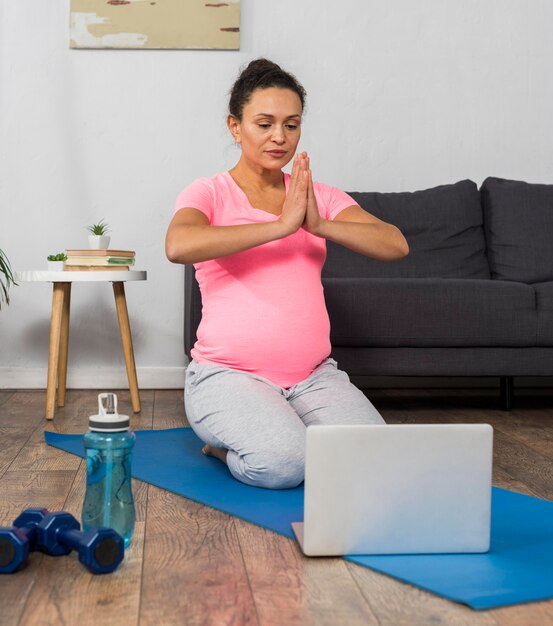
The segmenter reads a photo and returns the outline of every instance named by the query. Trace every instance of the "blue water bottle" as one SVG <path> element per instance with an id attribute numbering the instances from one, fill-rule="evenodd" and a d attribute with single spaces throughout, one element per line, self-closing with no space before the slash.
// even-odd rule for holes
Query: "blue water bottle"
<path id="1" fill-rule="evenodd" d="M 89 417 L 89 431 L 84 436 L 87 464 L 87 484 L 82 513 L 82 525 L 85 532 L 93 528 L 107 527 L 115 530 L 123 537 L 125 547 L 129 546 L 134 529 L 135 513 L 131 479 L 131 469 L 132 455 L 135 439 L 134 433 L 129 431 L 130 422 L 128 416 L 117 414 L 117 396 L 112 393 L 103 393 L 98 395 L 98 414 Z"/>

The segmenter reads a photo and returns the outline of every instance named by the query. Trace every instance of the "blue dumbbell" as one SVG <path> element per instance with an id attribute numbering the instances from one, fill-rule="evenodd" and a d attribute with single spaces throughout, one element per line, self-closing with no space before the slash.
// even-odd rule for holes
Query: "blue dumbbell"
<path id="1" fill-rule="evenodd" d="M 74 549 L 78 552 L 79 561 L 93 573 L 98 574 L 110 573 L 115 570 L 124 558 L 124 543 L 122 537 L 114 530 L 107 528 L 94 529 L 84 533 L 80 531 L 80 525 L 73 515 L 66 512 L 54 512 L 47 515 L 37 526 L 37 546 L 51 556 L 67 555 Z"/>
<path id="2" fill-rule="evenodd" d="M 11 573 L 15 571 L 27 560 L 29 552 L 37 550 L 37 524 L 48 516 L 48 510 L 44 508 L 31 508 L 24 511 L 14 520 L 13 527 L 0 527 L 0 573 Z"/>

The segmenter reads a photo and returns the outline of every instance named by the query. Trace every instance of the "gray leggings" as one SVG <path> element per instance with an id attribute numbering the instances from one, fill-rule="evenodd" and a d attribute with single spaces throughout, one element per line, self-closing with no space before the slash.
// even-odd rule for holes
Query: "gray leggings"
<path id="1" fill-rule="evenodd" d="M 339 370 L 334 359 L 327 357 L 308 378 L 287 389 L 282 388 L 263 377 L 216 365 L 191 361 L 186 371 L 184 403 L 186 414 L 192 428 L 199 438 L 211 446 L 228 449 L 227 462 L 231 474 L 240 481 L 249 485 L 275 489 L 296 487 L 304 480 L 305 427 L 315 424 L 384 424 L 383 418 L 361 391 L 352 384 L 346 372 Z"/>

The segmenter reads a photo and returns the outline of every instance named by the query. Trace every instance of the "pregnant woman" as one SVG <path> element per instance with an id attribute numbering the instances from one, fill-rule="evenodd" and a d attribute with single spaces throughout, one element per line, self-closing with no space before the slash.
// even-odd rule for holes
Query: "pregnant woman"
<path id="1" fill-rule="evenodd" d="M 408 254 L 408 244 L 399 230 L 362 210 L 349 195 L 337 188 L 313 181 L 309 155 L 298 151 L 306 92 L 294 77 L 266 59 L 256 59 L 242 71 L 231 91 L 227 123 L 230 132 L 242 151 L 238 163 L 228 171 L 194 181 L 179 194 L 166 238 L 166 256 L 174 263 L 194 265 L 202 296 L 202 316 L 185 381 L 185 412 L 192 428 L 206 444 L 202 451 L 223 461 L 236 479 L 253 486 L 278 489 L 298 486 L 304 478 L 305 429 L 310 425 L 384 423 L 378 411 L 330 356 L 330 327 L 321 280 L 327 238 L 370 258 L 396 260 Z M 282 169 L 293 160 L 291 175 Z"/>

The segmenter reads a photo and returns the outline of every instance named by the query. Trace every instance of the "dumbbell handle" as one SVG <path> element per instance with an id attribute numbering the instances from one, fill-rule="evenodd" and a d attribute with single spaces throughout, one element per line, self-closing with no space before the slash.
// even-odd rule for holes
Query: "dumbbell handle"
<path id="1" fill-rule="evenodd" d="M 50 512 L 44 508 L 30 508 L 23 511 L 14 521 L 14 528 L 18 530 L 29 541 L 29 550 L 34 551 L 38 549 L 37 540 L 37 526 L 41 519 L 42 519 Z M 25 522 L 22 525 L 20 520 Z"/>
<path id="2" fill-rule="evenodd" d="M 37 534 L 36 523 L 31 523 L 23 526 L 13 527 L 19 534 L 23 534 L 28 541 L 30 550 L 36 549 L 36 540 Z"/>
<path id="3" fill-rule="evenodd" d="M 80 541 L 83 535 L 83 533 L 79 530 L 64 528 L 60 528 L 56 533 L 58 541 L 64 545 L 78 552 L 80 547 Z"/>

